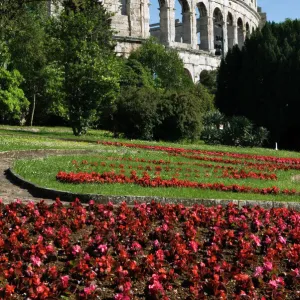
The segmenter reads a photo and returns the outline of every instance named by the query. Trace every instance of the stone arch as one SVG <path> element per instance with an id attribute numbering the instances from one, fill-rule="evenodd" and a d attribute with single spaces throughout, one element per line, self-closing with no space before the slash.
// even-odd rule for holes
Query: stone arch
<path id="1" fill-rule="evenodd" d="M 246 38 L 249 38 L 251 34 L 250 30 L 250 26 L 248 22 L 246 22 Z"/>
<path id="2" fill-rule="evenodd" d="M 196 21 L 197 31 L 196 29 L 197 35 L 197 43 L 199 47 L 199 49 L 206 50 L 210 49 L 209 48 L 209 44 L 208 27 L 208 14 L 207 9 L 204 3 L 203 2 L 199 2 L 196 6 L 197 6 L 198 17 Z"/>
<path id="3" fill-rule="evenodd" d="M 193 81 L 193 78 L 191 73 L 185 66 L 184 70 L 186 75 Z"/>
<path id="4" fill-rule="evenodd" d="M 231 49 L 234 45 L 234 25 L 233 16 L 231 12 L 228 12 L 227 17 L 227 26 L 228 42 L 228 49 Z"/>
<path id="5" fill-rule="evenodd" d="M 214 42 L 214 47 L 216 51 L 215 52 L 216 55 L 221 55 L 223 50 L 222 48 L 223 46 L 223 15 L 221 11 L 218 7 L 216 7 L 213 12 L 213 22 Z"/>
<path id="6" fill-rule="evenodd" d="M 124 16 L 128 15 L 128 11 L 127 0 L 119 0 L 120 6 L 121 15 L 125 15 Z"/>
<path id="7" fill-rule="evenodd" d="M 240 49 L 243 47 L 245 38 L 244 37 L 244 29 L 243 20 L 240 18 L 238 18 L 237 23 L 238 39 L 238 45 Z"/>
<path id="8" fill-rule="evenodd" d="M 175 0 L 175 4 L 176 2 L 180 5 L 175 5 L 175 7 L 181 6 L 181 21 L 180 19 L 176 19 L 175 24 L 175 41 L 178 42 L 190 44 L 192 43 L 192 17 L 190 3 L 189 5 L 188 0 Z"/>
<path id="9" fill-rule="evenodd" d="M 153 0 L 153 2 L 158 1 L 154 4 L 158 4 L 159 16 L 159 22 L 155 22 L 149 25 L 150 36 L 152 36 L 156 38 L 162 43 L 167 43 L 169 38 L 168 21 L 169 16 L 168 15 L 168 6 L 166 0 Z M 150 14 L 150 20 L 151 18 L 151 12 Z M 150 5 L 152 4 L 151 2 Z"/>
<path id="10" fill-rule="evenodd" d="M 200 71 L 199 78 L 199 82 L 202 83 L 202 78 L 206 75 L 208 74 L 208 70 L 204 69 Z"/>

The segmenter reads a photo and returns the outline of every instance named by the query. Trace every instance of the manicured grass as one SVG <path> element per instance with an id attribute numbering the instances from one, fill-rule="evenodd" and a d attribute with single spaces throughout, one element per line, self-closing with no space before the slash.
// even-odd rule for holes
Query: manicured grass
<path id="1" fill-rule="evenodd" d="M 214 172 L 214 168 L 205 168 L 192 165 L 175 166 L 175 162 L 190 163 L 195 161 L 183 157 L 171 156 L 163 152 L 121 148 L 107 148 L 107 152 L 102 152 L 96 155 L 57 156 L 34 160 L 17 160 L 14 166 L 14 171 L 29 181 L 42 186 L 59 190 L 69 191 L 77 193 L 88 193 L 108 195 L 127 195 L 154 196 L 180 198 L 230 199 L 261 200 L 299 201 L 300 196 L 282 195 L 264 195 L 214 191 L 188 188 L 168 187 L 169 188 L 162 187 L 156 188 L 144 187 L 133 184 L 74 184 L 58 182 L 55 178 L 59 171 L 70 172 L 96 172 L 101 173 L 113 170 L 118 174 L 121 163 L 125 168 L 125 175 L 130 176 L 130 170 L 126 167 L 131 166 L 133 170 L 137 170 L 137 174 L 141 176 L 147 166 L 153 169 L 147 172 L 153 177 L 155 176 L 155 165 L 144 163 L 128 161 L 114 161 L 115 157 L 121 158 L 125 158 L 153 160 L 162 160 L 169 161 L 173 164 L 170 172 L 162 172 L 161 177 L 165 179 L 170 179 L 176 172 L 179 173 L 178 178 L 205 183 L 222 183 L 226 185 L 230 185 L 235 184 L 249 186 L 257 188 L 265 188 L 275 186 L 281 189 L 295 189 L 299 191 L 298 187 L 298 183 L 292 181 L 291 177 L 299 172 L 298 170 L 276 171 L 279 180 L 264 180 L 249 178 L 245 179 L 217 178 L 222 175 L 222 171 Z M 217 165 L 226 165 L 210 162 L 206 164 Z M 74 161 L 78 161 L 76 165 Z"/>
<path id="2" fill-rule="evenodd" d="M 100 130 L 89 130 L 86 135 L 78 137 L 74 136 L 71 128 L 65 127 L 36 127 L 0 125 L 0 151 L 37 149 L 67 149 L 71 148 L 88 149 L 95 148 L 93 144 L 99 140 L 123 142 L 130 142 L 139 144 L 143 144 L 167 146 L 195 149 L 212 150 L 216 151 L 235 152 L 270 156 L 285 157 L 300 157 L 299 152 L 287 151 L 281 150 L 276 152 L 274 149 L 262 148 L 248 148 L 225 146 L 217 146 L 205 145 L 202 140 L 192 143 L 184 140 L 182 143 L 158 142 L 149 142 L 136 140 L 132 141 L 122 138 L 116 139 L 111 132 Z M 99 144 L 95 147 L 99 149 Z"/>
<path id="3" fill-rule="evenodd" d="M 71 128 L 63 127 L 26 127 L 0 126 L 0 151 L 48 149 L 67 149 L 71 150 L 78 149 L 95 151 L 96 155 L 107 156 L 117 155 L 138 157 L 149 159 L 167 159 L 171 161 L 188 160 L 182 157 L 173 157 L 163 152 L 149 151 L 142 149 L 127 148 L 97 144 L 99 140 L 160 146 L 166 146 L 182 148 L 229 152 L 280 157 L 289 157 L 300 158 L 299 152 L 295 152 L 261 148 L 242 148 L 223 146 L 216 146 L 204 145 L 202 141 L 195 143 L 185 142 L 179 143 L 134 141 L 113 138 L 112 132 L 97 130 L 90 130 L 87 135 L 79 137 L 73 136 Z M 299 196 L 249 194 L 203 190 L 188 188 L 155 188 L 143 187 L 132 184 L 85 184 L 79 185 L 56 182 L 55 177 L 59 171 L 75 171 L 71 163 L 72 160 L 98 160 L 95 156 L 87 156 L 81 157 L 69 156 L 67 157 L 51 157 L 40 160 L 22 160 L 15 163 L 14 170 L 26 179 L 39 185 L 56 189 L 81 193 L 95 193 L 107 195 L 143 195 L 167 197 L 195 198 L 235 199 L 258 200 L 299 201 Z M 226 178 L 214 178 L 211 170 L 200 170 L 200 178 L 191 177 L 189 180 L 205 182 L 221 182 L 225 184 L 251 185 L 260 188 L 276 186 L 282 189 L 295 189 L 299 191 L 298 183 L 292 182 L 291 177 L 300 173 L 300 171 L 294 170 L 275 172 L 278 176 L 278 181 L 267 181 L 248 178 L 243 180 L 238 180 Z M 92 170 L 98 172 L 109 171 L 109 168 Z M 164 174 L 163 178 L 170 178 L 174 173 Z M 210 176 L 206 176 L 208 172 Z"/>

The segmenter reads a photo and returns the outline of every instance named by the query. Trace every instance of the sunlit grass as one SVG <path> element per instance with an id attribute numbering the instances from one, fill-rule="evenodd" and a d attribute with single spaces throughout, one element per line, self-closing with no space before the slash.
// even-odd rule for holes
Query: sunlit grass
<path id="1" fill-rule="evenodd" d="M 89 172 L 93 171 L 101 173 L 105 171 L 115 170 L 119 174 L 118 164 L 123 164 L 126 166 L 131 165 L 133 169 L 137 169 L 138 165 L 148 165 L 136 162 L 112 161 L 108 159 L 115 156 L 122 157 L 143 158 L 149 160 L 164 160 L 174 162 L 183 162 L 190 163 L 191 160 L 181 157 L 171 156 L 166 153 L 162 152 L 120 148 L 107 148 L 107 152 L 102 152 L 96 155 L 51 156 L 46 158 L 34 160 L 17 160 L 14 166 L 14 171 L 27 180 L 41 186 L 58 190 L 68 191 L 76 193 L 84 193 L 108 195 L 156 196 L 172 198 L 192 198 L 215 199 L 271 200 L 284 201 L 299 201 L 300 196 L 274 195 L 263 195 L 225 192 L 187 188 L 152 188 L 138 186 L 134 184 L 70 184 L 58 182 L 55 178 L 59 171 L 71 172 L 84 171 Z M 199 167 L 199 178 L 192 176 L 185 179 L 206 183 L 222 183 L 226 185 L 237 184 L 259 188 L 263 188 L 275 186 L 281 189 L 295 189 L 299 191 L 298 183 L 291 180 L 292 176 L 297 174 L 296 170 L 282 171 L 275 171 L 278 177 L 277 181 L 253 179 L 241 179 L 217 178 L 213 172 L 213 170 Z M 161 178 L 171 178 L 174 172 L 166 173 L 162 172 Z M 81 164 L 85 160 L 92 164 L 97 162 L 98 166 L 92 166 L 89 164 Z M 73 164 L 75 159 L 78 162 L 77 167 Z M 140 170 L 138 174 L 141 176 L 144 170 Z M 106 166 L 101 166 L 101 162 L 105 162 Z M 149 173 L 154 177 L 154 171 Z M 185 174 L 185 171 L 181 173 L 184 178 Z M 130 175 L 128 169 L 126 175 Z M 197 168 L 194 165 L 190 168 Z M 114 163 L 114 166 L 109 166 Z"/>

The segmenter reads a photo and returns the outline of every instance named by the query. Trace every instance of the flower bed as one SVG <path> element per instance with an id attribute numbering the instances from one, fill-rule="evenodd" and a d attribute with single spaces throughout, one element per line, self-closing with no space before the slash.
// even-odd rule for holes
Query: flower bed
<path id="1" fill-rule="evenodd" d="M 78 200 L 66 207 L 58 200 L 49 206 L 42 202 L 36 205 L 32 203 L 23 204 L 19 201 L 6 205 L 0 203 L 0 298 L 33 299 L 59 298 L 108 299 L 177 299 L 300 299 L 300 213 L 283 208 L 268 210 L 258 207 L 238 209 L 235 205 L 231 204 L 224 208 L 220 206 L 207 208 L 199 205 L 189 208 L 182 205 L 162 205 L 158 203 L 138 204 L 129 208 L 124 202 L 119 206 L 95 204 L 92 200 L 87 207 L 83 207 Z"/>
<path id="2" fill-rule="evenodd" d="M 272 183 L 267 186 L 261 187 L 245 180 L 250 179 L 255 179 L 267 181 L 275 181 L 278 179 L 277 172 L 282 172 L 300 169 L 300 159 L 252 155 L 235 153 L 188 149 L 125 143 L 107 142 L 97 142 L 104 145 L 134 148 L 165 152 L 169 160 L 165 159 L 155 160 L 136 157 L 126 157 L 118 156 L 106 157 L 102 160 L 92 161 L 84 160 L 80 163 L 75 160 L 72 163 L 76 171 L 69 172 L 61 171 L 55 176 L 57 180 L 64 183 L 74 183 L 78 184 L 89 183 L 97 183 L 102 184 L 106 183 L 133 184 L 145 187 L 174 187 L 212 190 L 216 191 L 261 194 L 265 195 L 270 194 L 299 195 L 299 192 L 292 188 L 280 188 Z M 226 184 L 217 180 L 224 178 L 239 180 L 244 180 L 245 184 L 230 183 Z M 203 182 L 204 177 L 210 177 L 210 182 Z M 177 161 L 170 161 L 171 158 L 177 159 Z"/>

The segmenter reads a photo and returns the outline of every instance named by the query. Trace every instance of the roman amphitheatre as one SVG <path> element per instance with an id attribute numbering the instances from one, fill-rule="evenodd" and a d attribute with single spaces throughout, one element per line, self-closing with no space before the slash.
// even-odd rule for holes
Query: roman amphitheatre
<path id="1" fill-rule="evenodd" d="M 203 1 L 183 0 L 177 3 L 173 0 L 166 0 L 158 1 L 159 5 L 157 13 L 159 15 L 157 23 L 150 24 L 152 17 L 150 14 L 150 8 L 156 3 L 147 1 L 131 0 L 114 1 L 104 0 L 104 6 L 111 12 L 115 14 L 112 18 L 112 26 L 116 32 L 115 38 L 118 42 L 116 49 L 117 54 L 127 57 L 134 50 L 141 45 L 142 42 L 152 36 L 158 39 L 161 43 L 167 47 L 175 48 L 178 52 L 184 63 L 187 72 L 195 82 L 199 81 L 202 70 L 211 70 L 217 68 L 220 63 L 220 57 L 235 45 L 242 47 L 246 37 L 250 35 L 256 28 L 261 28 L 266 21 L 266 14 L 262 12 L 261 8 L 257 6 L 257 0 L 207 0 Z M 175 15 L 177 10 L 182 19 L 176 19 Z"/>
<path id="2" fill-rule="evenodd" d="M 127 138 L 107 130 L 91 129 L 84 135 L 75 136 L 69 126 L 24 126 L 0 125 L 0 299 L 57 299 L 150 300 L 279 299 L 300 300 L 300 193 L 299 182 L 291 179 L 300 174 L 299 152 L 253 147 L 239 147 L 205 144 L 202 140 L 154 141 Z M 220 62 L 220 57 L 233 45 L 243 46 L 245 38 L 263 24 L 265 16 L 260 11 L 255 0 L 239 1 L 221 1 L 181 2 L 183 22 L 176 21 L 174 12 L 175 4 L 170 2 L 160 2 L 160 23 L 149 25 L 149 2 L 104 3 L 109 10 L 115 12 L 112 23 L 118 33 L 113 37 L 117 42 L 116 52 L 125 58 L 152 34 L 167 47 L 175 48 L 184 62 L 185 69 L 194 82 L 198 82 L 202 71 L 216 69 Z"/>

